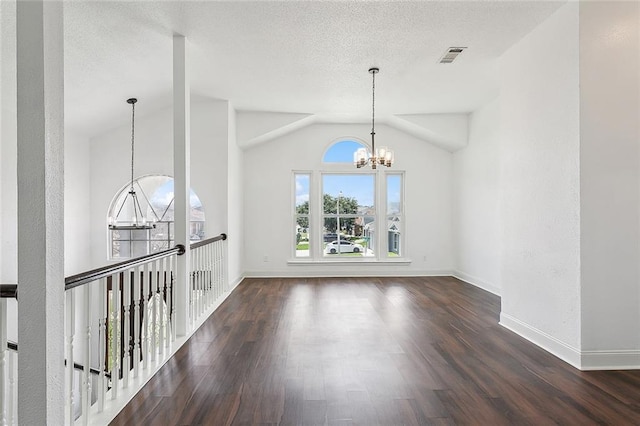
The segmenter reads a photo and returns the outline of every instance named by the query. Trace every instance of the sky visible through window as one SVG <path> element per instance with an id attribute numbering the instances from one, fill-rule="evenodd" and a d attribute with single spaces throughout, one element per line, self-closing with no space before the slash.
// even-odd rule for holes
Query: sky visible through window
<path id="1" fill-rule="evenodd" d="M 151 202 L 155 204 L 167 206 L 173 201 L 174 197 L 174 180 L 170 179 L 162 185 L 156 189 L 151 198 Z M 202 204 L 199 198 L 191 188 L 190 191 L 190 202 L 191 208 L 201 208 Z"/>
<path id="2" fill-rule="evenodd" d="M 360 206 L 374 206 L 374 174 L 352 175 L 328 174 L 323 176 L 323 193 L 336 197 L 342 190 L 342 196 L 355 198 Z M 308 174 L 296 174 L 295 185 L 296 195 L 296 206 L 300 206 L 309 200 L 309 193 L 310 179 Z"/>
<path id="3" fill-rule="evenodd" d="M 323 193 L 336 197 L 342 192 L 342 196 L 346 197 L 355 198 L 358 202 L 359 206 L 374 206 L 374 174 L 356 174 L 352 175 L 328 174 L 323 176 Z"/>
<path id="4" fill-rule="evenodd" d="M 400 212 L 401 204 L 401 193 L 402 179 L 401 175 L 398 174 L 394 175 L 387 175 L 387 214 L 395 214 Z"/>
<path id="5" fill-rule="evenodd" d="M 364 147 L 364 145 L 358 142 L 350 140 L 344 140 L 336 143 L 331 146 L 325 153 L 323 158 L 323 162 L 334 163 L 353 163 L 353 155 L 356 150 L 360 148 Z"/>
<path id="6" fill-rule="evenodd" d="M 296 174 L 295 184 L 296 186 L 296 206 L 299 206 L 309 201 L 309 190 L 310 178 L 308 174 Z"/>

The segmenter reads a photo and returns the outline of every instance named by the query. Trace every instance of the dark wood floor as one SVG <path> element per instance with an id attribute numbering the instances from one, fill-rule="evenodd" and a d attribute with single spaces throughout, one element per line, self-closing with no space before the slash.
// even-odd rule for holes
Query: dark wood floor
<path id="1" fill-rule="evenodd" d="M 118 425 L 242 425 L 265 424 L 298 425 L 423 425 L 436 424 L 517 425 L 541 425 L 640 424 L 640 371 L 614 372 L 581 372 L 498 325 L 500 298 L 450 277 L 427 278 L 285 279 L 245 279 L 226 301 L 111 424 Z"/>

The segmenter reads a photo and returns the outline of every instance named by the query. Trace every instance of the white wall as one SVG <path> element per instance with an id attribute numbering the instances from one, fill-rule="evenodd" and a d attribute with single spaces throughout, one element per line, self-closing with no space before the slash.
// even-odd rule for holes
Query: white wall
<path id="1" fill-rule="evenodd" d="M 0 2 L 0 56 L 2 60 L 0 64 L 0 171 L 0 254 L 0 283 L 17 283 L 17 278 L 17 129 L 16 104 L 17 100 L 16 85 L 16 31 L 15 22 L 16 6 L 15 2 Z"/>
<path id="2" fill-rule="evenodd" d="M 495 294 L 500 294 L 501 286 L 501 268 L 500 163 L 500 144 L 499 125 L 500 105 L 497 99 L 471 114 L 469 122 L 469 139 L 467 147 L 454 153 L 453 160 L 453 212 L 454 216 L 453 229 L 455 253 L 455 275 L 459 278 L 485 289 Z"/>
<path id="3" fill-rule="evenodd" d="M 580 43 L 581 225 L 582 313 L 583 368 L 612 368 L 628 366 L 640 367 L 640 158 L 640 132 L 640 66 L 640 5 L 636 2 L 585 2 L 580 4 Z"/>
<path id="4" fill-rule="evenodd" d="M 243 151 L 237 146 L 236 123 L 236 113 L 230 104 L 228 108 L 229 126 L 228 149 L 228 221 L 227 232 L 229 237 L 228 242 L 228 279 L 230 284 L 234 285 L 240 281 L 243 275 L 244 242 L 243 211 L 244 213 L 243 200 Z"/>
<path id="5" fill-rule="evenodd" d="M 73 275 L 91 269 L 90 242 L 91 231 L 90 226 L 91 211 L 90 160 L 90 148 L 88 139 L 71 133 L 65 129 L 65 141 L 64 154 L 65 168 L 64 172 L 65 190 L 64 240 L 65 262 L 65 276 Z"/>
<path id="6" fill-rule="evenodd" d="M 206 237 L 211 237 L 226 231 L 227 223 L 226 201 L 227 197 L 228 102 L 224 101 L 210 100 L 193 101 L 191 108 L 191 187 L 201 199 L 205 212 L 206 222 L 205 229 Z M 92 268 L 107 264 L 107 212 L 113 197 L 130 180 L 130 150 L 131 136 L 130 109 L 123 99 L 123 121 L 127 123 L 91 141 L 91 237 Z M 136 148 L 135 171 L 136 177 L 152 174 L 173 175 L 172 109 L 150 112 L 145 111 L 144 99 L 140 99 L 136 106 Z"/>
<path id="7" fill-rule="evenodd" d="M 215 236 L 227 231 L 228 223 L 227 200 L 227 184 L 229 168 L 227 159 L 229 132 L 229 102 L 219 100 L 197 100 L 193 99 L 191 110 L 191 187 L 200 197 L 205 209 L 206 221 L 205 230 L 207 238 Z"/>
<path id="8" fill-rule="evenodd" d="M 451 240 L 451 192 L 452 154 L 387 126 L 376 127 L 376 137 L 379 142 L 387 144 L 395 150 L 396 162 L 393 167 L 394 171 L 405 171 L 405 199 L 407 256 L 412 260 L 411 265 L 359 265 L 355 264 L 337 265 L 333 264 L 291 265 L 286 262 L 292 258 L 293 207 L 292 170 L 320 170 L 322 156 L 326 148 L 338 138 L 362 136 L 366 140 L 371 128 L 365 124 L 314 124 L 264 144 L 247 149 L 244 153 L 244 192 L 245 270 L 248 275 L 298 276 L 311 275 L 400 275 L 404 274 L 421 275 L 450 273 L 453 265 Z M 268 256 L 268 261 L 264 262 L 264 256 Z"/>
<path id="9" fill-rule="evenodd" d="M 502 240 L 502 304 L 501 323 L 575 365 L 579 363 L 580 333 L 580 196 L 578 32 L 578 3 L 568 3 L 504 54 L 500 61 L 502 80 L 500 99 L 501 145 L 501 216 L 503 225 Z"/>

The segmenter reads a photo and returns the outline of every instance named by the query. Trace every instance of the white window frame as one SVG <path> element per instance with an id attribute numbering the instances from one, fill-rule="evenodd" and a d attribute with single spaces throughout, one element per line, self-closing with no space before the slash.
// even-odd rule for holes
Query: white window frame
<path id="1" fill-rule="evenodd" d="M 291 229 L 292 234 L 290 238 L 292 242 L 291 259 L 288 263 L 296 264 L 321 263 L 410 263 L 407 247 L 406 217 L 405 210 L 406 200 L 405 196 L 406 174 L 404 170 L 388 169 L 381 166 L 374 170 L 367 166 L 362 169 L 356 169 L 352 163 L 328 163 L 322 162 L 319 170 L 292 170 L 291 178 L 292 182 L 292 202 Z M 323 191 L 322 184 L 324 176 L 329 174 L 344 175 L 354 175 L 363 174 L 374 175 L 374 198 L 376 231 L 375 244 L 374 257 L 330 257 L 324 255 L 323 228 L 324 224 L 323 203 Z M 296 257 L 296 204 L 295 175 L 306 174 L 310 175 L 309 192 L 309 257 Z M 400 231 L 400 255 L 391 257 L 388 251 L 387 221 L 389 216 L 387 210 L 387 179 L 388 175 L 399 175 L 401 179 Z M 354 137 L 344 137 L 335 140 L 328 145 L 328 149 L 336 143 L 346 140 L 358 141 L 367 147 L 367 144 Z"/>

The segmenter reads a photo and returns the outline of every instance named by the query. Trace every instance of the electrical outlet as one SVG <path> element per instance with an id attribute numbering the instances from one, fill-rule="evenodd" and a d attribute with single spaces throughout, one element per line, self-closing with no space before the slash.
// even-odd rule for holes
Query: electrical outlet
<path id="1" fill-rule="evenodd" d="M 268 255 L 264 255 L 263 260 L 263 262 L 269 262 L 269 258 Z"/>

